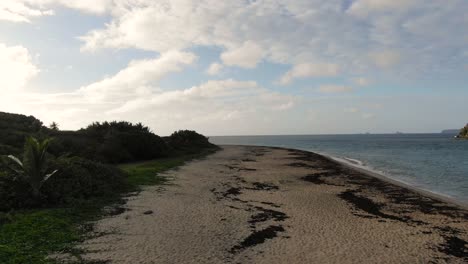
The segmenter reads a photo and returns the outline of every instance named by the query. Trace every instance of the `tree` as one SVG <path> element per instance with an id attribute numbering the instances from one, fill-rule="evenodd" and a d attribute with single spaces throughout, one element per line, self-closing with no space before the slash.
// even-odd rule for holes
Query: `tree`
<path id="1" fill-rule="evenodd" d="M 9 154 L 8 158 L 15 162 L 19 169 L 12 168 L 20 178 L 24 179 L 31 186 L 33 191 L 33 195 L 37 197 L 40 195 L 40 189 L 45 182 L 53 175 L 58 171 L 56 170 L 51 173 L 47 173 L 47 149 L 51 139 L 47 139 L 40 141 L 33 137 L 28 137 L 25 144 L 24 149 L 23 158 L 22 162 L 19 158 Z"/>
<path id="2" fill-rule="evenodd" d="M 59 129 L 59 127 L 57 123 L 56 122 L 52 122 L 49 126 L 49 128 L 55 131 L 58 131 Z"/>
<path id="3" fill-rule="evenodd" d="M 466 126 L 461 129 L 459 135 L 456 137 L 461 138 L 467 138 L 468 136 L 468 123 Z"/>

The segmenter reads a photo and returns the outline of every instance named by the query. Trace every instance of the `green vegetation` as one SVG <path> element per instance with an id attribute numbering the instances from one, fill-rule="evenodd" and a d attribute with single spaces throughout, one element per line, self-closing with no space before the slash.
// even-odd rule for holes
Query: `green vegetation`
<path id="1" fill-rule="evenodd" d="M 19 169 L 12 169 L 16 172 L 16 176 L 21 178 L 28 183 L 32 189 L 34 197 L 38 197 L 40 194 L 40 189 L 45 182 L 53 175 L 58 171 L 56 170 L 50 173 L 47 173 L 48 166 L 47 157 L 47 150 L 50 140 L 50 139 L 40 141 L 30 136 L 26 140 L 22 161 L 18 158 L 12 155 L 7 156 L 13 161 L 14 161 Z"/>
<path id="2" fill-rule="evenodd" d="M 160 172 L 165 171 L 182 165 L 186 162 L 197 158 L 202 157 L 214 152 L 217 149 L 213 148 L 209 148 L 201 151 L 196 154 L 187 154 L 175 157 L 136 163 L 119 165 L 119 169 L 120 168 L 128 174 L 127 180 L 129 184 L 134 187 L 145 185 L 154 185 L 166 183 L 168 179 L 157 175 Z"/>
<path id="3" fill-rule="evenodd" d="M 27 136 L 37 136 L 43 132 L 45 128 L 43 126 L 41 121 L 37 119 L 32 116 L 28 116 L 16 114 L 12 114 L 0 112 L 0 155 L 7 155 L 12 154 L 16 155 L 20 153 L 23 146 L 24 146 L 25 140 Z"/>
<path id="4" fill-rule="evenodd" d="M 54 260 L 46 259 L 49 254 L 60 251 L 74 255 L 79 261 L 79 252 L 72 248 L 74 244 L 84 239 L 88 231 L 93 227 L 86 223 L 103 215 L 102 207 L 121 203 L 123 194 L 140 189 L 141 185 L 165 184 L 168 179 L 158 175 L 161 171 L 177 167 L 187 161 L 215 151 L 217 147 L 209 143 L 207 138 L 193 131 L 179 131 L 168 137 L 162 138 L 154 134 L 146 126 L 124 122 L 114 122 L 94 123 L 84 129 L 77 131 L 58 131 L 58 126 L 44 127 L 40 121 L 30 116 L 0 113 L 0 155 L 6 156 L 13 154 L 19 158 L 11 156 L 10 163 L 0 163 L 0 231 L 0 263 L 54 263 Z M 53 138 L 53 140 L 36 140 L 31 137 L 41 138 Z M 110 164 L 131 162 L 116 167 Z M 56 170 L 56 174 L 52 177 L 46 173 Z M 21 153 L 21 145 L 25 145 L 25 151 Z M 12 159 L 17 167 L 12 167 Z"/>
<path id="5" fill-rule="evenodd" d="M 12 213 L 9 217 L 9 222 L 0 226 L 0 262 L 5 264 L 22 263 L 49 263 L 45 256 L 51 252 L 66 251 L 70 251 L 72 243 L 78 241 L 81 235 L 81 231 L 76 224 L 78 219 L 74 219 L 73 215 L 70 211 L 63 209 L 47 209 L 34 211 Z"/>
<path id="6" fill-rule="evenodd" d="M 468 138 L 468 123 L 466 126 L 461 129 L 459 134 L 458 134 L 457 138 Z"/>

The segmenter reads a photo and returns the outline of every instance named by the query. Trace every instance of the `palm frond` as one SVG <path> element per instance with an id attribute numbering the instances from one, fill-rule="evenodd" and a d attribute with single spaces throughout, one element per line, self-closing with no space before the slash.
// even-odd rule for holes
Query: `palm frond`
<path id="1" fill-rule="evenodd" d="M 23 164 L 20 159 L 12 155 L 8 155 L 7 157 L 12 160 L 20 166 L 23 167 Z"/>

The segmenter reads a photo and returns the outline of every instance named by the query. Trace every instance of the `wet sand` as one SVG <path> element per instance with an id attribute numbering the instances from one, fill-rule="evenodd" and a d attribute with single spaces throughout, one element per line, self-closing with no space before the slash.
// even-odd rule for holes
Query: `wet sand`
<path id="1" fill-rule="evenodd" d="M 105 218 L 96 223 L 96 235 L 77 247 L 85 251 L 84 258 L 88 260 L 116 263 L 468 263 L 468 211 L 457 206 L 388 182 L 330 160 L 317 154 L 296 150 L 262 147 L 234 146 L 223 146 L 222 150 L 203 159 L 191 162 L 176 170 L 167 172 L 166 176 L 172 178 L 171 185 L 147 187 L 137 195 L 129 197 L 121 214 Z"/>

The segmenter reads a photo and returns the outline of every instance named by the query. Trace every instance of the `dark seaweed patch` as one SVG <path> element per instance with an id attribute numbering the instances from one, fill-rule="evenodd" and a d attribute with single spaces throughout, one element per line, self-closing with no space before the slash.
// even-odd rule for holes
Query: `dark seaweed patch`
<path id="1" fill-rule="evenodd" d="M 468 261 L 468 242 L 459 238 L 455 236 L 450 236 L 445 238 L 446 241 L 442 244 L 440 245 L 439 250 L 441 252 L 445 253 L 445 254 L 461 258 L 465 261 Z"/>
<path id="2" fill-rule="evenodd" d="M 341 198 L 354 206 L 354 207 L 374 216 L 404 222 L 410 221 L 410 217 L 400 217 L 388 214 L 381 212 L 382 204 L 375 202 L 368 198 L 356 195 L 355 191 L 349 190 L 337 195 Z"/>
<path id="3" fill-rule="evenodd" d="M 223 165 L 225 166 L 231 170 L 244 171 L 256 171 L 256 169 L 250 168 L 240 167 L 229 165 Z"/>
<path id="4" fill-rule="evenodd" d="M 326 182 L 325 181 L 321 179 L 321 175 L 319 174 L 310 174 L 300 178 L 302 179 L 309 182 L 320 185 L 321 184 L 326 184 Z"/>
<path id="5" fill-rule="evenodd" d="M 313 168 L 315 167 L 301 162 L 295 162 L 287 164 L 287 166 L 293 167 L 306 168 Z"/>
<path id="6" fill-rule="evenodd" d="M 238 245 L 234 246 L 230 251 L 232 253 L 236 253 L 250 247 L 256 246 L 256 245 L 264 243 L 267 239 L 272 239 L 276 237 L 277 237 L 277 233 L 285 231 L 283 227 L 280 225 L 276 226 L 270 226 L 262 230 L 253 232 Z"/>
<path id="7" fill-rule="evenodd" d="M 271 202 L 259 202 L 262 204 L 268 205 L 276 208 L 280 208 L 280 206 Z"/>
<path id="8" fill-rule="evenodd" d="M 250 217 L 252 218 L 248 221 L 250 223 L 251 227 L 254 227 L 256 223 L 264 222 L 270 220 L 279 221 L 283 221 L 288 218 L 289 218 L 285 213 L 274 210 L 264 208 L 255 206 L 254 208 L 260 211 L 260 212 Z"/>
<path id="9" fill-rule="evenodd" d="M 241 194 L 240 188 L 236 187 L 232 187 L 230 188 L 223 193 L 224 198 L 225 197 L 232 196 L 237 196 L 237 195 Z"/>
<path id="10" fill-rule="evenodd" d="M 271 184 L 258 182 L 254 182 L 251 184 L 255 187 L 251 188 L 247 188 L 245 189 L 258 190 L 278 190 L 279 188 L 278 186 Z"/>

